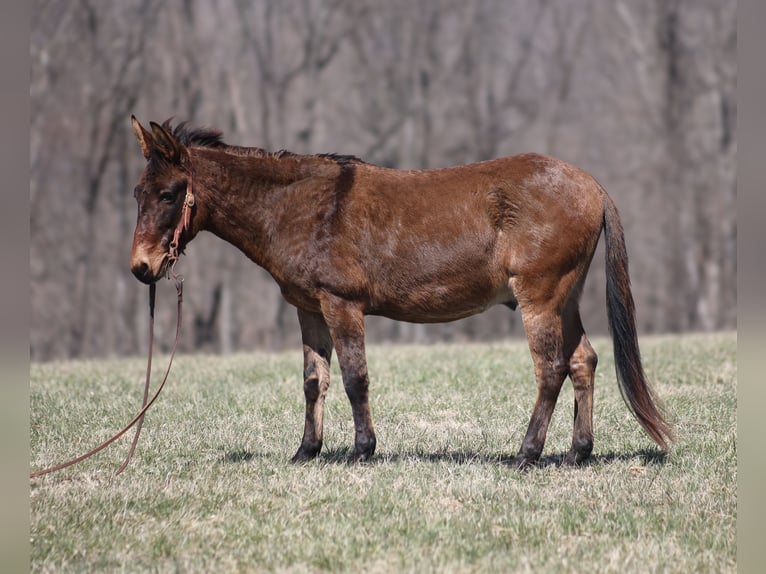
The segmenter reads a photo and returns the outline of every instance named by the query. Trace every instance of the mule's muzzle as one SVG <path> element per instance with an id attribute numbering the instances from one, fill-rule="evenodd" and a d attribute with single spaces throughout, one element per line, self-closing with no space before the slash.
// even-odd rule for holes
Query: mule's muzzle
<path id="1" fill-rule="evenodd" d="M 167 266 L 169 254 L 161 247 L 153 249 L 146 249 L 142 245 L 138 245 L 132 250 L 130 262 L 131 270 L 135 277 L 140 281 L 146 284 L 152 284 L 161 278 L 165 273 Z"/>
<path id="2" fill-rule="evenodd" d="M 147 262 L 143 261 L 132 262 L 131 270 L 135 277 L 140 281 L 146 284 L 150 284 L 155 282 L 157 278 Z"/>

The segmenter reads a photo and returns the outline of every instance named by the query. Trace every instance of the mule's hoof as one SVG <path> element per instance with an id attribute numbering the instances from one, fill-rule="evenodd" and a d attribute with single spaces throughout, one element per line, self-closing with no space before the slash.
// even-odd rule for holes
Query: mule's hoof
<path id="1" fill-rule="evenodd" d="M 376 448 L 376 439 L 374 435 L 363 437 L 357 436 L 354 448 L 349 457 L 349 462 L 355 464 L 368 462 L 372 457 Z"/>
<path id="2" fill-rule="evenodd" d="M 589 458 L 593 448 L 593 439 L 584 439 L 582 440 L 574 441 L 572 447 L 565 457 L 563 463 L 564 465 L 573 466 L 583 464 Z"/>
<path id="3" fill-rule="evenodd" d="M 296 464 L 309 462 L 317 457 L 321 449 L 321 444 L 318 446 L 312 446 L 308 447 L 304 445 L 301 445 L 295 455 L 291 459 L 290 463 Z"/>

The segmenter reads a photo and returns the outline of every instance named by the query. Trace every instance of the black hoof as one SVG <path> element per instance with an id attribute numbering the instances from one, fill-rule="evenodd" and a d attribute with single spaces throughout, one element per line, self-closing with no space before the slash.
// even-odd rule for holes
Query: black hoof
<path id="1" fill-rule="evenodd" d="M 372 441 L 363 447 L 357 445 L 352 453 L 349 458 L 349 462 L 355 464 L 360 464 L 368 462 L 372 457 L 374 453 L 376 444 L 375 441 Z"/>
<path id="2" fill-rule="evenodd" d="M 565 457 L 563 463 L 565 465 L 574 466 L 582 464 L 589 458 L 593 448 L 593 441 L 587 439 L 574 442 L 571 449 Z"/>
<path id="3" fill-rule="evenodd" d="M 317 457 L 321 449 L 321 442 L 317 445 L 301 445 L 296 453 L 291 459 L 291 463 L 295 464 L 309 462 Z"/>

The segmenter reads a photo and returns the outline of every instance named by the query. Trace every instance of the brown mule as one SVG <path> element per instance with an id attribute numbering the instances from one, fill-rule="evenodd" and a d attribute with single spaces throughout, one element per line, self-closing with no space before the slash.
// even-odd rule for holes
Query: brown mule
<path id="1" fill-rule="evenodd" d="M 578 308 L 584 280 L 602 230 L 606 241 L 607 304 L 619 386 L 628 406 L 651 438 L 665 450 L 672 435 L 643 372 L 639 353 L 623 232 L 615 203 L 589 174 L 560 160 L 537 154 L 527 154 L 458 167 L 421 171 L 401 171 L 368 164 L 352 156 L 322 155 L 307 156 L 226 145 L 216 131 L 150 123 L 151 132 L 131 118 L 147 165 L 135 190 L 139 210 L 131 258 L 132 273 L 144 283 L 154 282 L 166 272 L 169 248 L 182 211 L 187 186 L 193 174 L 194 203 L 188 229 L 179 237 L 179 251 L 203 229 L 231 243 L 273 276 L 287 301 L 297 308 L 303 339 L 306 411 L 304 435 L 293 462 L 316 458 L 323 442 L 323 415 L 333 349 L 337 354 L 345 389 L 351 403 L 355 430 L 354 461 L 365 461 L 375 452 L 376 440 L 368 402 L 369 381 L 365 353 L 365 315 L 380 315 L 409 322 L 443 322 L 470 316 L 497 304 L 520 309 L 534 363 L 538 397 L 515 464 L 521 468 L 536 461 L 543 450 L 548 427 L 564 379 L 569 376 L 574 385 L 575 413 L 572 446 L 564 461 L 573 465 L 587 459 L 593 447 L 593 394 L 597 356 L 585 335 Z"/>

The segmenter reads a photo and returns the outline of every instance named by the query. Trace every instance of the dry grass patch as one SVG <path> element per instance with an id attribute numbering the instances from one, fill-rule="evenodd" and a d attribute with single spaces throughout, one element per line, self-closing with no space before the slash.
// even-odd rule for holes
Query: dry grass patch
<path id="1" fill-rule="evenodd" d="M 732 572 L 736 570 L 736 335 L 644 338 L 642 347 L 647 369 L 678 428 L 678 441 L 667 457 L 658 452 L 629 414 L 618 393 L 608 340 L 596 341 L 600 362 L 597 378 L 595 420 L 596 444 L 591 463 L 577 469 L 557 465 L 571 442 L 572 385 L 566 385 L 553 420 L 542 465 L 520 475 L 499 462 L 518 448 L 535 398 L 531 364 L 524 342 L 468 346 L 373 347 L 369 350 L 373 412 L 380 446 L 373 463 L 362 466 L 346 465 L 353 434 L 350 410 L 336 369 L 327 406 L 324 453 L 314 462 L 296 467 L 287 463 L 301 439 L 303 410 L 300 354 L 178 357 L 166 392 L 149 413 L 137 454 L 126 473 L 112 476 L 127 448 L 127 441 L 73 468 L 31 482 L 32 571 L 40 572 L 94 571 L 225 572 L 250 571 L 312 572 L 323 571 L 412 572 L 473 571 Z M 139 402 L 143 366 L 140 360 L 36 364 L 31 367 L 31 467 L 39 468 L 92 447 L 129 418 Z"/>

